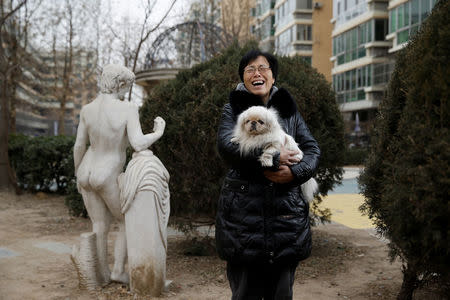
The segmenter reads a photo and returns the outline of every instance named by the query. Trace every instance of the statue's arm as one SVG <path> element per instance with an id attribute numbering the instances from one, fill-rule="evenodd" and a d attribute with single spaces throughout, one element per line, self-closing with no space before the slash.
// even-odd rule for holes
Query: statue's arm
<path id="1" fill-rule="evenodd" d="M 82 110 L 80 114 L 80 122 L 78 127 L 77 132 L 76 140 L 74 146 L 74 158 L 75 174 L 77 174 L 77 171 L 86 151 L 86 147 L 88 140 L 88 134 L 86 124 L 85 125 L 83 110 Z"/>
<path id="2" fill-rule="evenodd" d="M 143 135 L 139 119 L 138 107 L 134 104 L 130 104 L 130 108 L 128 116 L 127 125 L 127 132 L 129 139 L 129 141 L 134 150 L 137 152 L 147 149 L 149 147 L 163 135 L 165 127 L 165 121 L 160 117 L 155 118 L 153 132 L 148 134 Z"/>

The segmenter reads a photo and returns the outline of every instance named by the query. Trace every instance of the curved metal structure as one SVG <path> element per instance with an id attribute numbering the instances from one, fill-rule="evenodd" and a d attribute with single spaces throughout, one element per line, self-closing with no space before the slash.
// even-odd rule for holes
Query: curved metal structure
<path id="1" fill-rule="evenodd" d="M 146 56 L 144 69 L 163 68 L 188 68 L 197 63 L 205 61 L 211 58 L 221 50 L 230 44 L 231 37 L 226 35 L 220 27 L 210 23 L 195 21 L 191 21 L 176 25 L 166 30 L 156 38 Z"/>

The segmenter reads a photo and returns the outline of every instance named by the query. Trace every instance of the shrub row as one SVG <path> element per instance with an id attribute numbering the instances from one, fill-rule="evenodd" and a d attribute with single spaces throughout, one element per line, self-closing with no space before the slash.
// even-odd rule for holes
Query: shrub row
<path id="1" fill-rule="evenodd" d="M 87 216 L 82 199 L 81 195 L 77 192 L 74 173 L 73 154 L 74 137 L 66 136 L 53 136 L 31 137 L 23 135 L 15 134 L 10 136 L 9 141 L 9 154 L 11 165 L 15 171 L 18 184 L 20 189 L 31 192 L 49 192 L 61 194 L 67 196 L 65 202 L 71 214 L 77 216 Z"/>

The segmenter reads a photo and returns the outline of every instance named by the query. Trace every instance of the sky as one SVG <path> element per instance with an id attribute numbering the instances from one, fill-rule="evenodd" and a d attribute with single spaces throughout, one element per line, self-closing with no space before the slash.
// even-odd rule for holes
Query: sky
<path id="1" fill-rule="evenodd" d="M 143 0 L 112 0 L 110 2 L 112 6 L 113 12 L 116 18 L 120 19 L 125 16 L 127 16 L 131 19 L 135 18 L 142 19 L 144 18 L 144 13 L 143 9 L 145 1 Z M 188 11 L 190 4 L 194 0 L 177 0 L 174 6 L 165 23 L 168 26 L 172 26 L 183 21 L 183 17 L 186 11 Z M 157 0 L 152 14 L 154 22 L 158 21 L 162 18 L 172 2 L 171 0 Z M 151 1 L 152 4 L 155 1 Z"/>
<path id="2" fill-rule="evenodd" d="M 124 17 L 128 17 L 131 20 L 143 20 L 145 15 L 143 9 L 145 5 L 145 0 L 113 0 L 110 1 L 112 13 L 117 21 L 121 21 Z M 189 10 L 190 5 L 194 0 L 177 0 L 177 1 L 163 24 L 167 28 L 183 22 L 183 17 L 185 16 L 185 12 Z M 169 8 L 172 1 L 170 0 L 155 0 L 157 1 L 151 15 L 151 23 L 156 24 L 164 15 Z M 138 105 L 141 106 L 143 101 L 143 88 L 135 84 L 133 88 L 133 95 L 131 100 Z"/>

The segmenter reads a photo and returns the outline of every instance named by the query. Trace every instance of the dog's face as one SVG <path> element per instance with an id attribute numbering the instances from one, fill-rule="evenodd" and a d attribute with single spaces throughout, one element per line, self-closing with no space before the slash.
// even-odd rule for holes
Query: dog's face
<path id="1" fill-rule="evenodd" d="M 243 112 L 239 118 L 239 122 L 242 129 L 245 132 L 249 135 L 259 135 L 264 134 L 269 132 L 273 126 L 274 122 L 277 122 L 276 115 L 271 111 L 263 107 L 258 106 L 250 107 L 250 108 Z"/>

